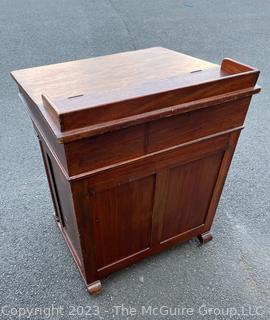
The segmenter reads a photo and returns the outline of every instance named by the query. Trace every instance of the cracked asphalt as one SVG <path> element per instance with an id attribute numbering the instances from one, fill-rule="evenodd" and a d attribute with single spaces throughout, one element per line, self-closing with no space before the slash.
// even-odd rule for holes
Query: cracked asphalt
<path id="1" fill-rule="evenodd" d="M 9 319 L 176 319 L 270 319 L 270 201 L 270 137 L 269 133 L 270 111 L 269 77 L 270 71 L 270 1 L 228 0 L 167 0 L 110 0 L 46 0 L 0 0 L 0 179 L 0 319 Z M 198 246 L 197 241 L 193 240 L 114 274 L 103 281 L 103 293 L 95 297 L 89 296 L 64 242 L 52 218 L 52 206 L 38 145 L 26 110 L 17 96 L 17 89 L 9 74 L 12 70 L 144 48 L 153 46 L 162 46 L 220 64 L 223 57 L 229 57 L 254 66 L 262 71 L 259 81 L 263 88 L 262 94 L 254 96 L 222 196 L 213 227 L 214 240 L 205 246 Z M 178 308 L 178 315 L 173 314 L 173 308 Z M 184 312 L 182 308 L 190 308 L 190 313 Z M 122 305 L 123 309 L 115 307 Z"/>

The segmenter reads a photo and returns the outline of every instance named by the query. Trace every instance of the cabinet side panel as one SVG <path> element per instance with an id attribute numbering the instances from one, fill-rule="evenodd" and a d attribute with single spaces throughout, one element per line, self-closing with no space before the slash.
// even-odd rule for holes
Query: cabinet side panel
<path id="1" fill-rule="evenodd" d="M 57 157 L 59 161 L 66 171 L 68 170 L 67 165 L 64 147 L 64 145 L 58 143 L 56 137 L 53 132 L 48 123 L 47 123 L 38 107 L 36 106 L 28 96 L 23 89 L 20 89 L 20 96 L 22 100 L 26 106 L 32 120 L 34 128 L 38 135 L 43 140 L 46 145 L 50 150 L 50 152 L 54 154 L 54 157 Z"/>
<path id="2" fill-rule="evenodd" d="M 58 205 L 59 211 L 59 217 L 61 225 L 69 240 L 72 244 L 73 248 L 75 251 L 79 260 L 78 262 L 81 263 L 81 252 L 78 234 L 76 218 L 74 212 L 71 189 L 69 183 L 66 179 L 57 165 L 55 161 L 51 156 L 47 154 L 48 167 L 50 171 L 50 175 L 52 179 L 52 184 L 55 190 L 56 197 L 55 201 Z"/>
<path id="3" fill-rule="evenodd" d="M 204 224 L 205 219 L 219 170 L 223 155 L 223 151 L 212 155 L 189 163 L 185 165 L 182 165 L 169 169 L 169 178 L 167 194 L 166 208 L 164 213 L 162 234 L 161 241 L 164 241 L 175 236 Z"/>
<path id="4" fill-rule="evenodd" d="M 96 250 L 97 266 L 101 268 L 116 261 L 149 248 L 150 244 L 152 216 L 153 198 L 155 180 L 155 176 L 152 175 L 147 177 L 120 185 L 94 194 L 90 198 L 90 209 L 94 215 L 95 227 Z"/>

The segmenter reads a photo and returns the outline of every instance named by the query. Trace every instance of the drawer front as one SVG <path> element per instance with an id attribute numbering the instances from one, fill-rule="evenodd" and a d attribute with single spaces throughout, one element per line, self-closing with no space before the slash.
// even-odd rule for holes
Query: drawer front
<path id="1" fill-rule="evenodd" d="M 69 171 L 69 175 L 82 174 L 93 170 L 100 169 L 140 157 L 175 146 L 180 144 L 189 142 L 228 130 L 242 126 L 244 121 L 250 100 L 249 98 L 239 100 L 186 113 L 157 120 L 151 122 L 104 134 L 94 137 L 80 140 L 66 144 L 65 147 Z"/>
<path id="2" fill-rule="evenodd" d="M 191 112 L 182 114 L 172 117 L 164 118 L 150 123 L 148 131 L 148 145 L 147 152 L 149 153 L 190 141 L 213 134 L 242 126 L 245 118 L 250 101 L 250 97 L 248 98 L 242 99 L 232 102 L 226 103 L 212 107 L 206 108 Z"/>
<path id="3" fill-rule="evenodd" d="M 131 159 L 143 155 L 144 153 L 145 126 L 143 125 L 128 128 L 90 138 L 80 140 L 65 145 L 69 170 L 70 175 L 74 175 L 111 165 L 122 161 Z"/>

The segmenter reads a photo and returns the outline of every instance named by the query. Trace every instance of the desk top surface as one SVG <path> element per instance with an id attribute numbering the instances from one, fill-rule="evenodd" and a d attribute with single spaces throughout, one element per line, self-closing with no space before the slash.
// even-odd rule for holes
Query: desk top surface
<path id="1" fill-rule="evenodd" d="M 70 97 L 93 94 L 95 96 L 102 93 L 115 90 L 128 89 L 131 87 L 136 87 L 145 82 L 162 80 L 178 76 L 182 74 L 186 74 L 215 67 L 218 65 L 167 49 L 159 47 L 152 48 L 115 54 L 99 57 L 68 62 L 14 71 L 11 74 L 30 96 L 36 104 L 41 104 L 42 100 L 41 95 L 44 94 L 53 100 L 70 98 Z"/>
<path id="2" fill-rule="evenodd" d="M 11 74 L 19 86 L 23 95 L 38 107 L 43 116 L 49 124 L 60 141 L 69 141 L 76 138 L 110 130 L 155 118 L 181 112 L 187 112 L 187 108 L 199 108 L 193 103 L 203 105 L 210 102 L 202 99 L 214 100 L 219 99 L 224 100 L 226 95 L 241 89 L 251 88 L 255 86 L 259 71 L 251 67 L 230 59 L 223 59 L 221 66 L 167 49 L 159 47 L 115 54 L 99 57 L 13 71 Z"/>

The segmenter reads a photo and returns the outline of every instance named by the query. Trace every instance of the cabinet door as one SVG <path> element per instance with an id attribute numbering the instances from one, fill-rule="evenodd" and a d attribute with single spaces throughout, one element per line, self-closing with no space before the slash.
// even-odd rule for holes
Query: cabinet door
<path id="1" fill-rule="evenodd" d="M 96 249 L 96 256 L 98 268 L 101 268 L 121 259 L 149 248 L 150 244 L 153 199 L 155 179 L 154 174 L 147 177 L 120 185 L 106 190 L 100 191 L 91 196 L 90 202 L 91 204 L 91 211 L 94 216 Z"/>
<path id="2" fill-rule="evenodd" d="M 164 192 L 164 196 L 166 197 L 163 215 L 161 242 L 181 234 L 187 231 L 200 226 L 204 224 L 209 205 L 223 156 L 223 152 L 220 152 L 213 155 L 182 165 L 168 169 L 167 176 L 168 174 L 166 189 Z"/>

